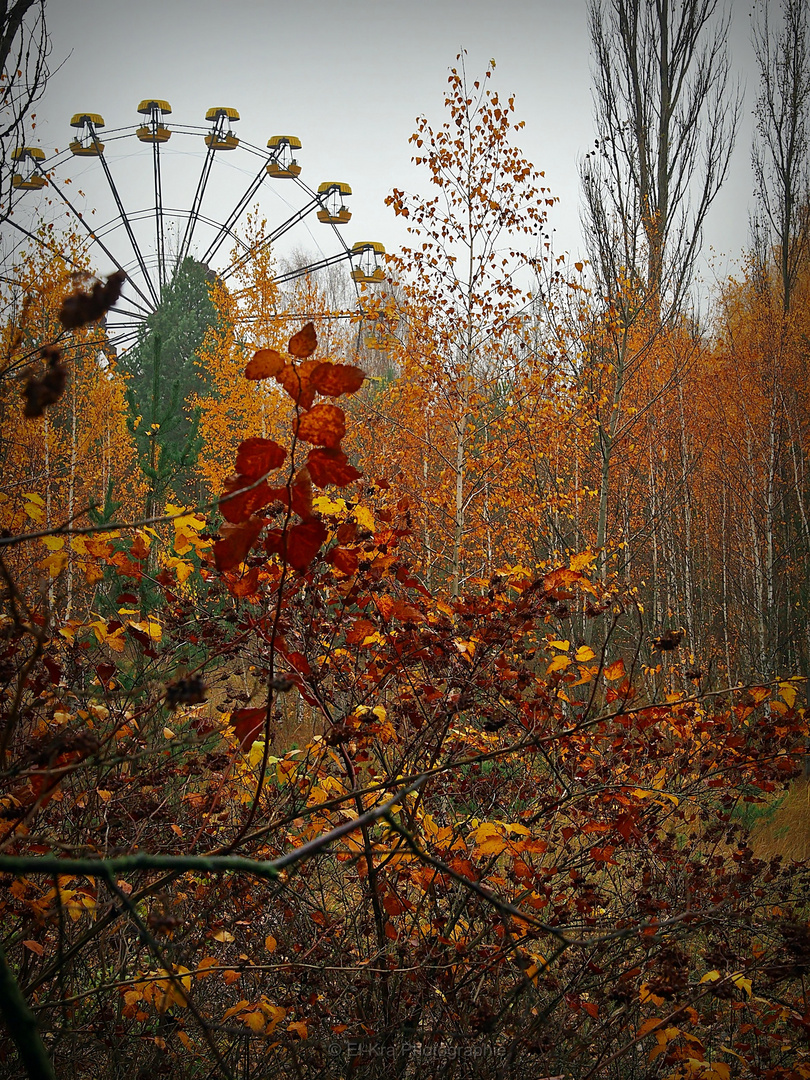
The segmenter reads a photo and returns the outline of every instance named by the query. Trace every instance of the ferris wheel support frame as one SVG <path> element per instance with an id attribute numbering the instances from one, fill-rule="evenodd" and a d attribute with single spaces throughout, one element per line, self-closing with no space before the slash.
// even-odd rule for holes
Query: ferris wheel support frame
<path id="1" fill-rule="evenodd" d="M 57 154 L 55 163 L 47 161 L 37 148 L 23 148 L 20 160 L 32 159 L 33 170 L 42 183 L 29 184 L 22 173 L 21 188 L 50 186 L 90 239 L 125 276 L 140 300 L 131 297 L 128 309 L 117 310 L 124 320 L 116 320 L 116 329 L 125 331 L 114 339 L 116 349 L 133 336 L 159 305 L 168 274 L 165 244 L 165 214 L 188 218 L 175 269 L 190 251 L 196 225 L 200 219 L 217 231 L 201 259 L 206 265 L 230 235 L 241 251 L 218 276 L 221 281 L 229 280 L 254 255 L 265 250 L 316 209 L 320 221 L 330 225 L 344 250 L 272 277 L 280 285 L 347 260 L 361 259 L 366 250 L 383 251 L 382 244 L 358 243 L 349 248 L 335 225 L 345 225 L 351 216 L 342 203 L 342 196 L 352 194 L 348 183 L 323 182 L 316 193 L 299 178 L 300 166 L 282 164 L 285 147 L 300 148 L 300 141 L 291 137 L 274 136 L 267 144 L 272 153 L 236 138 L 230 130 L 224 132 L 227 121 L 240 119 L 235 109 L 210 109 L 205 118 L 214 122 L 209 128 L 173 124 L 172 131 L 196 137 L 204 134 L 207 149 L 191 210 L 167 210 L 163 202 L 160 144 L 168 140 L 170 132 L 163 124 L 161 114 L 171 112 L 167 102 L 150 100 L 141 103 L 138 112 L 149 113 L 149 120 L 134 132 L 141 142 L 152 142 L 154 207 L 130 214 L 126 210 L 97 130 L 105 124 L 98 114 L 77 114 L 71 123 L 85 132 L 69 145 L 73 155 L 82 154 L 99 159 L 118 214 L 95 231 L 58 185 L 55 170 L 71 157 Z M 251 246 L 233 230 L 267 176 L 292 178 L 309 198 L 306 204 Z M 238 146 L 262 160 L 261 168 L 248 184 L 223 223 L 200 213 L 217 149 L 234 149 Z M 102 238 L 123 224 L 135 260 L 126 265 L 137 267 L 145 280 L 140 285 Z M 145 257 L 133 228 L 133 222 L 154 215 L 157 265 L 155 281 L 155 256 Z M 361 265 L 350 274 L 355 282 L 378 283 L 384 279 L 380 267 L 368 270 Z M 45 239 L 12 221 L 15 228 L 49 250 L 58 250 Z M 132 129 L 125 127 L 106 131 L 107 140 L 127 138 Z M 83 271 L 69 255 L 63 257 Z M 281 164 L 283 172 L 272 169 Z"/>

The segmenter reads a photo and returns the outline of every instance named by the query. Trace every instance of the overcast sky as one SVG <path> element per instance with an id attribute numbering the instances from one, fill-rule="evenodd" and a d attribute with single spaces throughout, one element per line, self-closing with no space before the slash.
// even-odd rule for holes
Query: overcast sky
<path id="1" fill-rule="evenodd" d="M 54 75 L 39 109 L 35 140 L 48 154 L 65 148 L 70 136 L 69 119 L 77 111 L 102 113 L 108 128 L 135 123 L 137 102 L 150 96 L 169 99 L 175 123 L 202 124 L 208 107 L 224 105 L 240 110 L 237 134 L 260 147 L 273 134 L 294 134 L 302 140 L 302 177 L 313 187 L 324 180 L 345 180 L 354 188 L 346 240 L 378 239 L 390 250 L 404 240 L 400 225 L 383 203 L 392 186 L 428 193 L 424 176 L 410 164 L 409 136 L 420 113 L 440 125 L 448 71 L 461 47 L 467 50 L 467 72 L 475 78 L 493 57 L 497 66 L 492 85 L 503 94 L 516 94 L 517 117 L 526 121 L 518 143 L 561 200 L 551 217 L 557 250 L 581 253 L 577 161 L 594 139 L 585 0 L 168 0 L 51 0 L 48 9 Z M 706 241 L 718 251 L 716 273 L 727 273 L 747 241 L 750 196 L 750 114 L 757 83 L 748 35 L 751 0 L 734 0 L 730 46 L 734 70 L 748 90 L 732 175 L 709 220 Z M 132 140 L 110 149 L 110 160 L 129 211 L 150 206 L 150 149 Z M 183 142 L 179 135 L 164 148 L 165 204 L 190 205 L 202 160 L 201 140 Z M 205 210 L 220 219 L 238 197 L 257 165 L 238 152 L 218 155 Z M 98 161 L 70 159 L 76 200 L 85 210 L 105 197 Z M 297 247 L 329 253 L 326 234 L 318 223 L 294 231 Z M 271 216 L 282 214 L 291 189 L 279 183 L 262 208 Z"/>

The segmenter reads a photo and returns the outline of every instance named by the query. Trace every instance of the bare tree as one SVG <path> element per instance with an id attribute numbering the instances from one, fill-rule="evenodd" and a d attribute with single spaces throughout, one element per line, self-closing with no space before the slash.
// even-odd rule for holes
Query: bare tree
<path id="1" fill-rule="evenodd" d="M 596 540 L 604 573 L 612 468 L 624 444 L 632 443 L 639 423 L 653 424 L 658 400 L 675 390 L 691 351 L 671 355 L 666 372 L 658 370 L 651 397 L 626 405 L 629 388 L 651 361 L 662 329 L 681 313 L 699 250 L 704 220 L 727 174 L 740 110 L 740 91 L 731 86 L 726 40 L 730 18 L 717 0 L 588 0 L 588 17 L 593 57 L 593 96 L 598 137 L 595 148 L 581 163 L 585 231 L 597 289 L 604 303 L 604 312 L 586 347 L 592 362 L 583 374 L 596 406 L 595 454 L 598 471 L 598 512 Z M 657 551 L 658 497 L 650 481 L 649 518 L 642 531 Z M 651 576 L 657 577 L 655 553 Z"/>
<path id="2" fill-rule="evenodd" d="M 727 173 L 740 107 L 740 95 L 730 84 L 726 37 L 730 18 L 719 9 L 719 0 L 589 0 L 588 16 L 594 67 L 594 101 L 598 139 L 596 151 L 582 165 L 587 230 L 593 264 L 609 297 L 627 276 L 636 287 L 641 286 L 660 310 L 666 292 L 670 308 L 678 309 L 691 277 L 705 217 Z"/>
<path id="3" fill-rule="evenodd" d="M 33 106 L 43 92 L 49 73 L 47 64 L 49 48 L 45 17 L 46 0 L 0 0 L 0 220 L 9 214 L 12 186 L 14 151 L 24 145 L 26 121 L 29 117 Z"/>
<path id="4" fill-rule="evenodd" d="M 753 26 L 753 40 L 760 76 L 760 87 L 756 107 L 756 135 L 753 150 L 753 162 L 760 213 L 754 222 L 755 244 L 763 266 L 775 255 L 781 282 L 783 310 L 789 312 L 800 263 L 807 251 L 810 234 L 810 40 L 810 6 L 807 0 L 782 0 L 782 30 L 775 34 L 770 28 L 766 5 L 761 23 Z"/>

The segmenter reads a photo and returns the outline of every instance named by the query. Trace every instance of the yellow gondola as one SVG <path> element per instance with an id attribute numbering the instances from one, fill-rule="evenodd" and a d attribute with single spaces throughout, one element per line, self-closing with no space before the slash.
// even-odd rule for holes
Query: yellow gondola
<path id="1" fill-rule="evenodd" d="M 69 148 L 75 156 L 98 156 L 104 151 L 104 144 L 99 141 L 94 141 L 88 130 L 87 135 L 83 137 L 83 129 L 89 129 L 91 125 L 93 129 L 104 127 L 104 119 L 100 114 L 92 113 L 77 113 L 71 118 L 70 125 L 77 129 L 77 137 L 69 143 Z"/>
<path id="2" fill-rule="evenodd" d="M 276 160 L 268 163 L 266 167 L 268 175 L 274 179 L 291 179 L 300 175 L 301 167 L 292 155 L 292 151 L 301 149 L 301 142 L 297 137 L 286 135 L 277 135 L 270 138 L 267 143 L 268 149 L 277 151 Z"/>
<path id="3" fill-rule="evenodd" d="M 362 241 L 355 243 L 352 247 L 352 253 L 360 259 L 360 265 L 352 270 L 351 276 L 354 281 L 358 283 L 374 284 L 383 282 L 385 278 L 384 270 L 377 260 L 377 256 L 386 254 L 383 244 L 379 242 Z"/>
<path id="4" fill-rule="evenodd" d="M 230 129 L 230 122 L 238 121 L 240 117 L 236 109 L 224 107 L 213 107 L 206 112 L 206 120 L 214 122 L 214 127 L 209 135 L 205 139 L 206 144 L 212 151 L 237 149 L 239 140 Z M 227 133 L 220 130 L 225 121 L 229 121 Z"/>
<path id="5" fill-rule="evenodd" d="M 168 102 L 162 99 L 144 99 L 138 106 L 137 112 L 150 118 L 151 122 L 137 128 L 135 134 L 140 141 L 147 143 L 164 143 L 168 141 L 171 135 L 170 130 L 161 122 L 164 116 L 171 114 L 171 107 Z"/>
<path id="6" fill-rule="evenodd" d="M 36 171 L 35 162 L 44 160 L 45 156 L 44 152 L 38 147 L 23 147 L 12 150 L 12 160 L 23 164 L 28 161 L 32 163 L 25 172 L 14 172 L 12 176 L 12 184 L 15 189 L 30 190 L 40 189 L 48 184 L 46 178 Z"/>
<path id="7" fill-rule="evenodd" d="M 333 225 L 346 224 L 351 220 L 351 213 L 343 203 L 343 197 L 352 195 L 350 184 L 343 182 L 324 182 L 318 186 L 318 194 L 324 196 L 322 208 L 317 213 L 317 217 L 320 222 Z"/>

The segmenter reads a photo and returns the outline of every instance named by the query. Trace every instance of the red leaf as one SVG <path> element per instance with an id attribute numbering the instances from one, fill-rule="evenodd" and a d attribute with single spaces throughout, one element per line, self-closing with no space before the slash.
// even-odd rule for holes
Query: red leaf
<path id="1" fill-rule="evenodd" d="M 320 361 L 309 360 L 299 364 L 287 364 L 276 376 L 276 380 L 302 409 L 308 409 L 312 406 L 315 395 L 315 390 L 310 381 L 310 375 L 315 368 L 319 366 Z"/>
<path id="2" fill-rule="evenodd" d="M 221 539 L 214 544 L 214 555 L 217 568 L 224 572 L 235 568 L 241 564 L 252 547 L 265 523 L 264 519 L 258 518 L 250 518 L 244 523 L 237 525 L 224 525 L 221 530 Z"/>
<path id="3" fill-rule="evenodd" d="M 257 480 L 272 470 L 280 467 L 286 456 L 286 450 L 277 443 L 271 440 L 255 437 L 244 440 L 237 449 L 236 462 L 235 468 L 237 473 L 251 481 Z"/>
<path id="4" fill-rule="evenodd" d="M 291 503 L 293 511 L 304 519 L 310 517 L 312 513 L 312 481 L 308 468 L 305 464 L 297 473 L 291 486 Z"/>
<path id="5" fill-rule="evenodd" d="M 260 380 L 275 376 L 282 370 L 286 362 L 283 356 L 274 349 L 263 349 L 256 352 L 246 368 L 244 375 L 248 380 Z"/>
<path id="6" fill-rule="evenodd" d="M 358 367 L 351 365 L 337 364 L 327 361 L 323 361 L 314 369 L 310 378 L 312 386 L 321 394 L 332 397 L 337 397 L 343 394 L 350 394 L 356 392 L 361 386 L 366 377 L 364 372 Z"/>
<path id="7" fill-rule="evenodd" d="M 317 338 L 313 322 L 308 322 L 301 331 L 293 336 L 290 340 L 288 346 L 289 353 L 298 359 L 304 359 L 310 356 L 315 350 L 317 346 Z"/>
<path id="8" fill-rule="evenodd" d="M 301 653 L 297 651 L 284 651 L 283 654 L 290 666 L 302 675 L 307 676 L 311 675 L 312 670 L 306 657 Z"/>
<path id="9" fill-rule="evenodd" d="M 267 712 L 266 708 L 243 708 L 232 712 L 230 722 L 239 740 L 243 751 L 248 751 L 264 728 Z"/>
<path id="10" fill-rule="evenodd" d="M 336 448 L 345 434 L 345 415 L 342 409 L 336 406 L 328 404 L 318 404 L 309 411 L 299 417 L 296 427 L 298 438 L 303 441 L 331 448 Z"/>
<path id="11" fill-rule="evenodd" d="M 343 487 L 361 478 L 363 474 L 348 463 L 348 459 L 342 450 L 317 447 L 310 451 L 307 460 L 307 465 L 313 481 L 319 487 L 325 487 L 329 484 L 334 484 L 339 487 Z"/>
<path id="12" fill-rule="evenodd" d="M 292 527 L 289 531 L 287 538 L 287 557 L 291 566 L 300 571 L 305 570 L 317 553 L 327 536 L 327 529 L 318 518 L 311 518 L 306 521 Z"/>
<path id="13" fill-rule="evenodd" d="M 254 486 L 255 481 L 245 476 L 232 474 L 225 481 L 223 493 L 220 497 L 219 509 L 225 519 L 231 523 L 238 524 L 248 519 L 254 511 L 268 504 L 271 500 L 270 490 L 264 481 Z M 231 495 L 237 491 L 241 494 Z"/>

